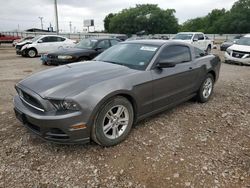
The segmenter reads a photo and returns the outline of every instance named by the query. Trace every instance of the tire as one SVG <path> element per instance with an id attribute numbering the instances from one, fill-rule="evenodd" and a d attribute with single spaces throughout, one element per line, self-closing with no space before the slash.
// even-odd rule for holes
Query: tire
<path id="1" fill-rule="evenodd" d="M 28 57 L 33 58 L 37 56 L 37 52 L 34 48 L 30 48 L 32 49 L 27 50 L 27 53 Z"/>
<path id="2" fill-rule="evenodd" d="M 206 50 L 206 51 L 209 55 L 211 52 L 211 46 L 209 45 Z"/>
<path id="3" fill-rule="evenodd" d="M 201 85 L 197 94 L 197 98 L 198 102 L 203 103 L 207 102 L 210 99 L 213 92 L 214 84 L 214 79 L 213 75 L 209 73 L 204 80 Z"/>
<path id="4" fill-rule="evenodd" d="M 93 140 L 100 145 L 105 146 L 107 147 L 116 145 L 125 140 L 129 133 L 133 124 L 134 118 L 134 113 L 132 105 L 126 98 L 122 97 L 118 97 L 112 98 L 105 103 L 99 110 L 95 119 L 92 129 L 92 134 L 91 132 L 92 140 Z"/>

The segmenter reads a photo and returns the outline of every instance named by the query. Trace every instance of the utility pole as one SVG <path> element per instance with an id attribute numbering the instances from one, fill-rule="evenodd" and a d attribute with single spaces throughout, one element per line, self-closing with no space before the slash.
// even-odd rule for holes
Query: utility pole
<path id="1" fill-rule="evenodd" d="M 43 17 L 37 17 L 40 19 L 41 23 L 41 28 L 43 31 Z"/>
<path id="2" fill-rule="evenodd" d="M 55 29 L 56 29 L 57 36 L 59 33 L 59 28 L 58 21 L 58 17 L 57 4 L 57 0 L 54 0 L 54 4 L 55 14 L 55 21 L 56 25 L 55 23 L 56 27 Z"/>
<path id="3" fill-rule="evenodd" d="M 70 34 L 72 31 L 72 22 L 70 20 L 69 24 L 70 28 Z"/>

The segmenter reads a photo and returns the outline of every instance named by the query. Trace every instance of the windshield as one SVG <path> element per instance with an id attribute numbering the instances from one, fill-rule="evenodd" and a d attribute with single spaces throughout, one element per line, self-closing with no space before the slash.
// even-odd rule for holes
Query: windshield
<path id="1" fill-rule="evenodd" d="M 123 65 L 134 69 L 143 70 L 145 69 L 151 60 L 158 49 L 159 48 L 158 46 L 143 44 L 136 44 L 122 43 L 124 44 L 120 44 L 116 45 L 105 51 L 101 54 L 95 58 L 95 60 L 100 61 Z"/>
<path id="2" fill-rule="evenodd" d="M 193 35 L 194 34 L 185 34 L 181 33 L 183 34 L 178 34 L 172 39 L 186 40 L 191 40 Z"/>
<path id="3" fill-rule="evenodd" d="M 243 45 L 250 46 L 250 37 L 244 37 L 240 38 L 237 42 L 236 40 L 236 44 L 241 45 Z"/>
<path id="4" fill-rule="evenodd" d="M 35 37 L 30 41 L 34 42 L 38 40 L 41 36 L 37 36 Z"/>
<path id="5" fill-rule="evenodd" d="M 92 39 L 84 39 L 82 40 L 78 43 L 77 43 L 75 47 L 77 48 L 86 49 L 91 49 L 96 45 L 97 41 L 98 40 Z"/>

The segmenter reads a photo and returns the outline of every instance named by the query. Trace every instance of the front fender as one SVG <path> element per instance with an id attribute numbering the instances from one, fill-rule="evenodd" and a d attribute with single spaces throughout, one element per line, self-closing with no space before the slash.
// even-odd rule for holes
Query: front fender
<path id="1" fill-rule="evenodd" d="M 79 93 L 76 97 L 75 95 L 73 100 L 74 100 L 78 102 L 81 107 L 83 111 L 84 118 L 87 123 L 87 125 L 92 125 L 96 115 L 97 115 L 98 110 L 104 105 L 107 100 L 113 97 L 118 95 L 122 95 L 127 96 L 133 100 L 133 106 L 137 109 L 137 105 L 136 101 L 137 101 L 135 94 L 132 92 L 132 88 L 129 83 L 118 81 L 115 82 L 109 83 L 101 83 L 89 88 L 80 94 Z"/>

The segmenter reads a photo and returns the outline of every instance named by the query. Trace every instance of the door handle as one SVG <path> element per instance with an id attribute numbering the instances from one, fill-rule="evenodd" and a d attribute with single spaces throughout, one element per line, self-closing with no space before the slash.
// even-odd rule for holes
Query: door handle
<path id="1" fill-rule="evenodd" d="M 193 68 L 194 67 L 189 67 L 189 70 L 192 70 Z"/>

